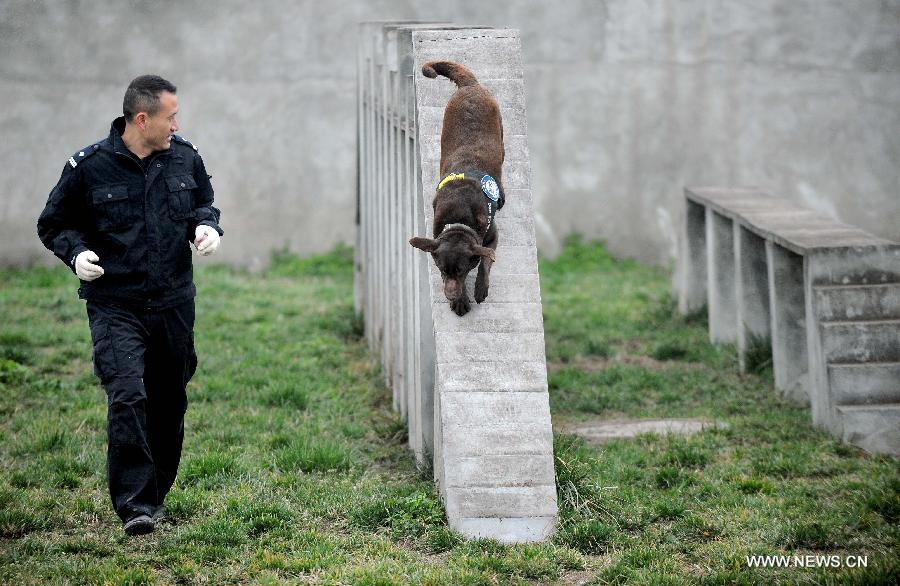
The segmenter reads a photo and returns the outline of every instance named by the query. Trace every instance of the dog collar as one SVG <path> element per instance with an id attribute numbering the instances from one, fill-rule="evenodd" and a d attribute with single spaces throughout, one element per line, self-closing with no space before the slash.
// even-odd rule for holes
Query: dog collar
<path id="1" fill-rule="evenodd" d="M 496 180 L 488 174 L 477 170 L 467 171 L 447 174 L 440 182 L 437 189 L 439 190 L 452 181 L 464 179 L 468 178 L 479 182 L 482 192 L 487 200 L 486 203 L 488 221 L 486 230 L 488 230 L 492 224 L 496 211 L 503 207 L 505 199 Z"/>
<path id="2" fill-rule="evenodd" d="M 474 229 L 464 224 L 458 223 L 452 223 L 446 225 L 442 230 L 440 235 L 437 237 L 439 238 L 449 231 L 458 230 L 464 231 L 470 234 L 476 238 L 481 238 Z"/>

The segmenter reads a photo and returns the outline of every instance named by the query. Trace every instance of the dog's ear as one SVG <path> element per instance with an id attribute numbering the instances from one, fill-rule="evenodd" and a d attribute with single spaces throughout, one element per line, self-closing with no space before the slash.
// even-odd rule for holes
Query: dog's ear
<path id="1" fill-rule="evenodd" d="M 490 248 L 481 246 L 477 246 L 475 249 L 475 253 L 481 256 L 489 258 L 493 262 L 495 262 L 495 251 Z"/>
<path id="2" fill-rule="evenodd" d="M 439 245 L 439 241 L 434 239 L 430 239 L 421 237 L 414 237 L 409 240 L 409 242 L 412 246 L 426 252 L 433 252 L 437 249 Z"/>

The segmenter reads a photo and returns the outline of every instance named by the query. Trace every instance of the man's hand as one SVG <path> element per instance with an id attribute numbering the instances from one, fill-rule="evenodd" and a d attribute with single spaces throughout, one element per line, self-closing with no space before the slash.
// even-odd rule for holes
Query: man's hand
<path id="1" fill-rule="evenodd" d="M 99 261 L 99 257 L 91 250 L 85 250 L 77 255 L 75 261 L 75 272 L 80 279 L 86 281 L 92 281 L 104 275 L 104 269 L 96 263 Z"/>
<path id="2" fill-rule="evenodd" d="M 213 254 L 219 246 L 220 241 L 220 237 L 217 231 L 213 228 L 209 226 L 200 224 L 196 227 L 194 245 L 201 256 L 207 256 Z"/>

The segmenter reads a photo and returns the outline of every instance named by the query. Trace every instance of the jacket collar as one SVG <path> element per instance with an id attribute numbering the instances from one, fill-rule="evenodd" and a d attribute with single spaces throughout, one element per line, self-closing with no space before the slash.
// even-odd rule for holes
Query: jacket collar
<path id="1" fill-rule="evenodd" d="M 125 120 L 124 116 L 120 116 L 112 121 L 110 128 L 109 138 L 109 142 L 115 151 L 123 153 L 129 152 L 121 137 L 124 132 L 125 126 Z"/>
<path id="2" fill-rule="evenodd" d="M 124 132 L 126 123 L 124 115 L 113 120 L 111 124 L 108 140 L 114 151 L 131 156 L 136 157 L 136 155 L 129 150 L 122 139 L 122 135 Z M 171 145 L 169 148 L 161 151 L 155 151 L 148 156 L 153 157 L 170 154 L 172 151 Z"/>

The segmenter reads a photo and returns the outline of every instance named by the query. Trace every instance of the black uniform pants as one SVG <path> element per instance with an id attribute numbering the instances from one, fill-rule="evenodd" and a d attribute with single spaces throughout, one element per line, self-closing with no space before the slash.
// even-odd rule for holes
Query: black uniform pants
<path id="1" fill-rule="evenodd" d="M 95 374 L 100 378 L 108 399 L 108 445 L 107 462 L 109 489 L 115 511 L 124 522 L 139 514 L 150 514 L 163 500 L 174 482 L 180 459 L 184 432 L 184 416 L 187 406 L 186 385 L 196 370 L 197 362 L 193 341 L 194 303 L 192 299 L 177 306 L 162 310 L 143 310 L 88 300 L 87 309 L 92 337 Z"/>

